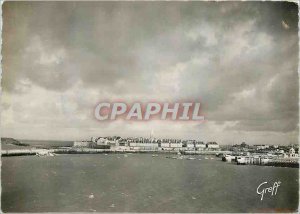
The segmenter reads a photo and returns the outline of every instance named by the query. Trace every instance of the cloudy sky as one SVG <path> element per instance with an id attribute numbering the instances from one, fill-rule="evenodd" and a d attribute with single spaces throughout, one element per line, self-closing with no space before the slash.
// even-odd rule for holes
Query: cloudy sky
<path id="1" fill-rule="evenodd" d="M 228 144 L 245 142 L 251 144 L 260 143 L 289 144 L 298 142 L 298 40 L 297 33 L 298 13 L 296 4 L 277 2 L 112 2 L 91 2 L 87 3 L 71 2 L 5 2 L 3 8 L 3 44 L 2 103 L 1 126 L 2 136 L 24 139 L 50 139 L 63 140 L 84 139 L 93 136 L 113 135 L 128 136 L 148 136 L 153 129 L 155 137 L 162 137 L 215 140 L 221 144 Z M 136 100 L 144 102 L 151 100 L 170 102 L 178 100 L 192 100 L 201 102 L 205 122 L 175 122 L 155 120 L 148 122 L 139 122 L 119 120 L 105 123 L 96 121 L 93 115 L 94 107 L 101 100 L 121 100 L 129 102 Z"/>

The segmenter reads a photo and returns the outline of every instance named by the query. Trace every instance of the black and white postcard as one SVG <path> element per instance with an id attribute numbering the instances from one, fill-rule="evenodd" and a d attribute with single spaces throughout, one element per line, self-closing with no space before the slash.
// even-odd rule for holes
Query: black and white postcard
<path id="1" fill-rule="evenodd" d="M 299 204 L 299 85 L 298 63 L 299 59 L 298 18 L 298 1 L 55 1 L 6 1 L 2 3 L 1 90 L 1 210 L 5 213 L 35 213 L 52 212 L 57 213 L 88 212 L 103 213 L 111 212 L 124 213 L 297 213 Z"/>

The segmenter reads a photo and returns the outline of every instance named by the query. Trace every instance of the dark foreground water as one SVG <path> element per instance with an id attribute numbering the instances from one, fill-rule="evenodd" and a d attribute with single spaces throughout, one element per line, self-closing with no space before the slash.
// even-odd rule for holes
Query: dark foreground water
<path id="1" fill-rule="evenodd" d="M 293 212 L 298 208 L 298 169 L 290 168 L 281 168 L 257 166 L 240 166 L 222 162 L 218 159 L 207 160 L 203 157 L 199 160 L 181 160 L 167 159 L 165 154 L 155 158 L 148 154 L 129 154 L 127 158 L 122 154 L 112 154 L 108 155 L 100 154 L 88 155 L 63 155 L 52 157 L 25 156 L 21 157 L 2 157 L 2 211 L 7 212 L 141 212 Z M 276 181 L 281 181 L 281 185 L 278 189 L 277 195 L 272 197 L 266 193 L 262 202 L 256 191 L 258 185 L 266 181 L 271 185 Z"/>

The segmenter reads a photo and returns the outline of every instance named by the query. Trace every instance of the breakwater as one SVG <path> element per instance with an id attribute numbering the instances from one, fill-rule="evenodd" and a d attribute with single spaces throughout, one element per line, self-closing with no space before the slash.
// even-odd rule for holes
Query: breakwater
<path id="1" fill-rule="evenodd" d="M 105 149 L 85 148 L 63 147 L 65 148 L 45 149 L 31 149 L 9 150 L 2 150 L 1 153 L 2 156 L 34 155 L 43 154 L 47 154 L 51 153 L 56 154 L 85 154 L 118 153 L 147 153 L 172 154 L 193 155 L 217 155 L 221 153 L 224 154 L 228 154 L 232 152 L 228 151 L 206 151 L 208 150 L 200 151 L 187 151 L 165 150 L 142 150 L 110 149 Z"/>
<path id="2" fill-rule="evenodd" d="M 299 159 L 297 158 L 285 158 L 287 159 L 281 158 L 283 159 L 273 159 L 264 164 L 264 165 L 269 166 L 288 167 L 297 168 L 299 168 Z"/>
<path id="3" fill-rule="evenodd" d="M 210 151 L 211 150 L 194 151 L 187 150 L 185 151 L 181 151 L 181 154 L 186 155 L 212 155 L 225 154 L 223 155 L 228 154 L 232 154 L 232 152 L 230 151 L 212 151 L 214 150 Z"/>
<path id="4" fill-rule="evenodd" d="M 7 150 L 1 150 L 1 156 L 5 157 L 12 156 L 30 156 L 34 155 L 41 156 L 53 156 L 57 154 L 113 154 L 132 153 L 141 154 L 145 153 L 158 154 L 169 154 L 192 155 L 214 155 L 223 154 L 223 155 L 232 153 L 229 151 L 175 151 L 169 150 L 171 151 L 165 150 L 123 150 L 101 149 L 81 148 L 65 147 L 66 148 L 46 149 L 29 149 Z M 299 158 L 275 158 L 269 159 L 262 157 L 243 157 L 242 158 L 237 156 L 231 160 L 238 164 L 245 165 L 256 165 L 271 166 L 286 167 L 299 168 Z"/>
<path id="5" fill-rule="evenodd" d="M 35 155 L 39 155 L 60 154 L 100 154 L 104 153 L 109 154 L 113 153 L 117 154 L 122 153 L 150 153 L 171 154 L 176 154 L 179 152 L 177 151 L 168 151 L 148 150 L 121 150 L 101 149 L 80 148 L 58 148 L 56 149 L 30 149 L 10 150 L 1 150 L 1 156 L 18 156 Z"/>
<path id="6" fill-rule="evenodd" d="M 299 168 L 299 158 L 297 157 L 290 157 L 282 158 L 284 157 L 279 157 L 253 156 L 238 156 L 230 160 L 235 162 L 239 165 L 254 165 L 271 166 L 286 167 Z M 222 158 L 223 161 L 227 161 L 225 157 Z"/>
<path id="7" fill-rule="evenodd" d="M 19 150 L 1 150 L 1 156 L 23 156 L 36 155 L 42 151 L 39 149 L 21 149 Z"/>

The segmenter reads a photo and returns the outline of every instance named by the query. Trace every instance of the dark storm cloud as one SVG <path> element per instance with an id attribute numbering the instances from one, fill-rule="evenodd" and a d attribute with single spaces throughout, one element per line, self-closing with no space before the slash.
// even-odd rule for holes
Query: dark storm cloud
<path id="1" fill-rule="evenodd" d="M 38 86 L 46 90 L 57 93 L 67 93 L 80 85 L 83 90 L 88 89 L 96 93 L 122 97 L 149 97 L 161 100 L 172 100 L 180 99 L 201 100 L 204 114 L 209 121 L 216 121 L 216 124 L 235 123 L 226 130 L 287 132 L 297 130 L 298 118 L 298 9 L 296 4 L 287 2 L 107 2 L 5 2 L 3 6 L 3 70 L 2 83 L 3 91 L 13 95 L 27 93 L 31 86 Z M 85 98 L 80 98 L 80 102 L 76 102 L 76 111 L 84 111 L 90 105 Z M 47 112 L 50 119 L 52 112 Z"/>
<path id="2" fill-rule="evenodd" d="M 149 61 L 154 73 L 160 64 L 165 65 L 187 60 L 196 53 L 205 49 L 206 38 L 200 37 L 194 41 L 188 41 L 181 35 L 195 25 L 205 22 L 219 29 L 217 37 L 219 48 L 210 47 L 211 51 L 217 52 L 221 49 L 223 33 L 229 31 L 236 25 L 253 19 L 257 20 L 257 27 L 259 31 L 270 31 L 274 38 L 284 34 L 289 34 L 296 31 L 297 27 L 295 8 L 290 4 L 276 3 L 272 4 L 254 3 L 217 3 L 219 4 L 201 2 L 185 3 L 143 3 L 139 2 L 133 3 L 100 2 L 86 3 L 17 3 L 4 3 L 4 45 L 3 49 L 4 57 L 4 67 L 9 66 L 14 74 L 8 77 L 4 76 L 3 86 L 12 90 L 17 83 L 12 76 L 16 76 L 32 74 L 30 78 L 42 86 L 58 90 L 64 90 L 69 87 L 68 77 L 72 74 L 81 78 L 88 85 L 102 83 L 115 82 L 118 78 L 131 77 L 139 78 L 141 73 L 136 55 L 143 54 L 134 52 L 146 42 L 162 35 L 166 32 L 170 32 L 168 37 L 160 38 L 159 42 L 148 45 L 160 46 L 160 51 L 167 54 L 158 63 L 157 59 Z M 66 59 L 56 65 L 44 68 L 40 65 L 31 65 L 39 52 L 29 54 L 24 51 L 34 37 L 39 37 L 45 50 L 49 52 L 60 48 L 66 50 Z M 289 23 L 290 29 L 286 32 L 282 30 L 281 23 L 282 19 Z M 51 76 L 51 71 L 56 73 L 51 80 Z M 146 61 L 148 56 L 142 56 Z M 45 82 L 52 82 L 46 85 Z"/>

